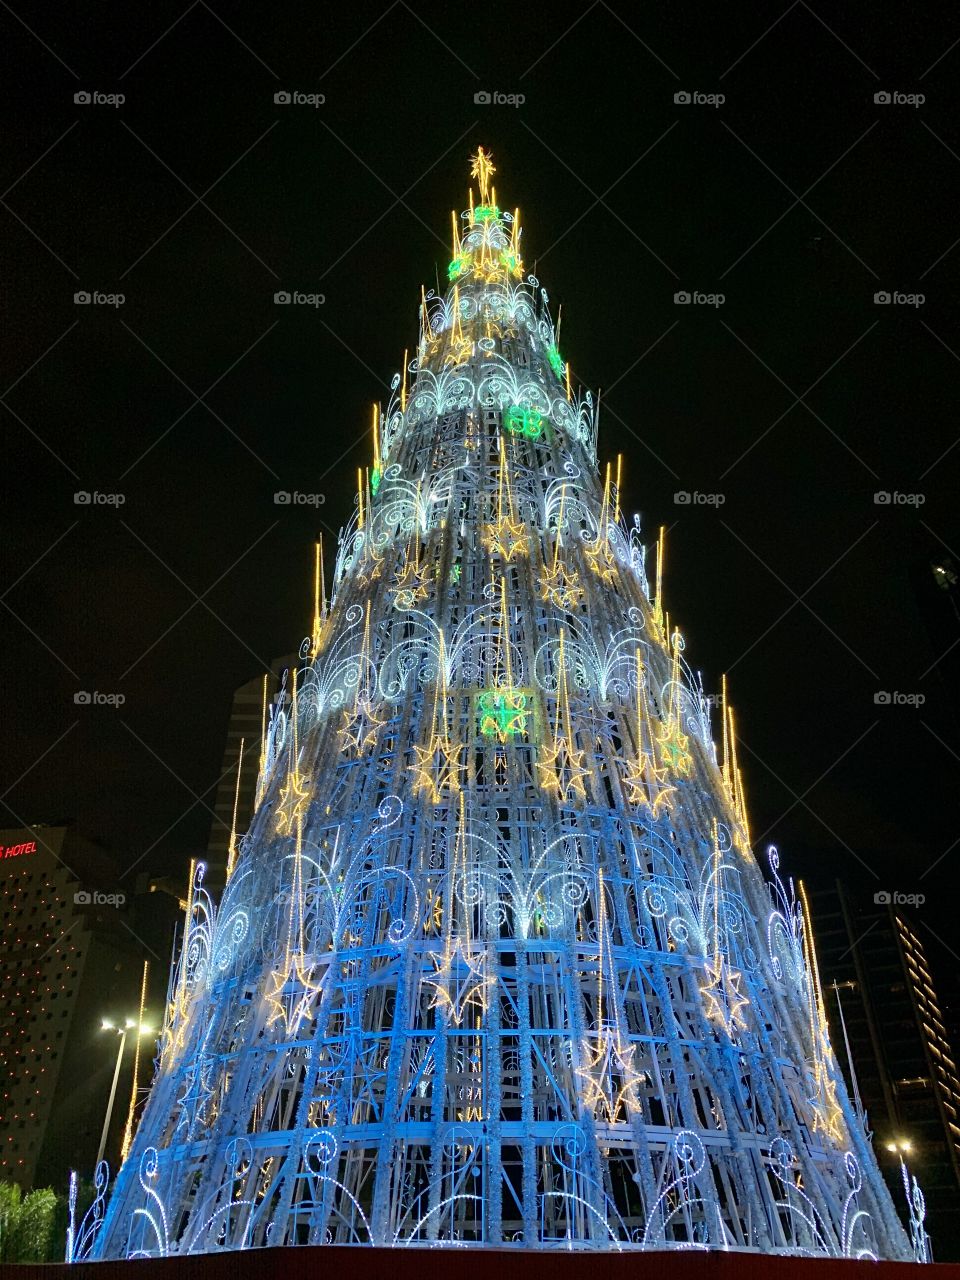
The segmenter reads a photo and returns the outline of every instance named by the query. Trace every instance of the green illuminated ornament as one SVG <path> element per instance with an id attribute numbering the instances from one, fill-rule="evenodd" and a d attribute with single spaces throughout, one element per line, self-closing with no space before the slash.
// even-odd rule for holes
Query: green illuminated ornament
<path id="1" fill-rule="evenodd" d="M 527 693 L 521 690 L 505 689 L 501 690 L 486 690 L 479 694 L 477 702 L 479 730 L 484 737 L 497 737 L 501 742 L 526 734 L 527 720 L 531 710 Z"/>
<path id="2" fill-rule="evenodd" d="M 544 433 L 545 419 L 538 410 L 520 405 L 510 405 L 505 412 L 504 423 L 506 428 L 510 433 L 524 436 L 530 439 L 540 439 Z"/>
<path id="3" fill-rule="evenodd" d="M 565 363 L 555 345 L 551 344 L 547 349 L 547 358 L 550 365 L 558 378 L 562 380 L 565 374 Z"/>
<path id="4" fill-rule="evenodd" d="M 500 261 L 505 268 L 512 273 L 519 274 L 522 269 L 522 265 L 520 256 L 508 250 L 503 250 L 500 255 Z"/>
<path id="5" fill-rule="evenodd" d="M 497 206 L 489 205 L 482 205 L 476 207 L 474 211 L 474 220 L 480 222 L 489 221 L 500 217 L 500 211 Z"/>
<path id="6" fill-rule="evenodd" d="M 470 259 L 468 255 L 459 255 L 450 262 L 448 269 L 448 279 L 452 281 L 456 279 L 469 270 L 470 264 Z"/>
<path id="7" fill-rule="evenodd" d="M 382 474 L 379 467 L 374 467 L 371 473 L 370 480 L 370 486 L 372 495 L 376 497 L 378 491 L 382 480 Z"/>

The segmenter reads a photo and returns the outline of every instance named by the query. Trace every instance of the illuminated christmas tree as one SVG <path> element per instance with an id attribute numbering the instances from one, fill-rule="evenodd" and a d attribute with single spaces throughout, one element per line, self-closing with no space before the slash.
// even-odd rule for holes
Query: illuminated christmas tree
<path id="1" fill-rule="evenodd" d="M 255 819 L 232 852 L 226 888 L 216 909 L 195 867 L 152 1092 L 109 1200 L 77 1234 L 89 1256 L 111 1258 L 331 1242 L 615 1250 L 685 1247 L 910 1259 L 913 1255 L 830 1047 L 808 916 L 770 850 L 768 884 L 752 852 L 732 714 L 723 698 L 715 745 L 708 702 L 663 604 L 663 535 L 649 569 L 637 523 L 622 518 L 619 465 L 597 472 L 597 403 L 573 382 L 542 287 L 524 268 L 518 212 L 499 207 L 490 155 L 474 156 L 469 209 L 454 218 L 446 294 L 421 294 L 418 351 L 394 379 L 391 403 L 373 410 L 373 463 L 360 474 L 353 520 L 341 535 L 329 601 L 318 557 L 313 631 L 265 723 Z"/>

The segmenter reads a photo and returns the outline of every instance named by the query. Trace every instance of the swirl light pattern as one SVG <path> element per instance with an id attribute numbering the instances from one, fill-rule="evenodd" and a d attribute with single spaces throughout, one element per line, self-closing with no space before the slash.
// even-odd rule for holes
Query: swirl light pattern
<path id="1" fill-rule="evenodd" d="M 219 905 L 192 869 L 184 930 L 149 1104 L 111 1193 L 71 1235 L 70 1257 L 125 1258 L 318 1243 L 600 1250 L 693 1248 L 913 1259 L 923 1204 L 914 1194 L 913 1244 L 898 1220 L 867 1138 L 850 1105 L 827 1034 L 809 923 L 771 853 L 772 891 L 751 848 L 731 715 L 714 745 L 708 703 L 663 604 L 663 537 L 651 586 L 638 524 L 622 520 L 619 471 L 597 472 L 595 398 L 573 387 L 543 288 L 523 267 L 519 215 L 498 203 L 491 156 L 478 151 L 468 209 L 454 220 L 446 296 L 422 293 L 418 348 L 394 379 L 390 403 L 374 411 L 375 452 L 337 550 L 330 601 L 319 586 L 312 633 L 267 718 L 254 820 L 237 847 Z"/>

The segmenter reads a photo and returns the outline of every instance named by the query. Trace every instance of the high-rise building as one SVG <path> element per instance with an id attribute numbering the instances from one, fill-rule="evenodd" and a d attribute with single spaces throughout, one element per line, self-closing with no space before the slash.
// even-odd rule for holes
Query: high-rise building
<path id="1" fill-rule="evenodd" d="M 468 209 L 454 218 L 447 291 L 421 295 L 418 349 L 395 376 L 390 404 L 374 409 L 373 464 L 360 474 L 355 512 L 339 543 L 330 602 L 320 592 L 303 660 L 272 705 L 250 829 L 236 849 L 218 906 L 197 868 L 150 1101 L 95 1238 L 80 1230 L 84 1254 L 107 1259 L 326 1242 L 597 1250 L 695 1248 L 906 1259 L 923 1251 L 917 1222 L 906 1236 L 832 1053 L 806 914 L 772 864 L 772 889 L 752 853 L 732 717 L 726 705 L 715 746 L 707 701 L 665 607 L 662 536 L 649 568 L 638 528 L 622 517 L 619 467 L 597 468 L 597 407 L 591 392 L 575 387 L 541 284 L 523 268 L 519 214 L 499 207 L 489 155 L 474 156 Z"/>
<path id="2" fill-rule="evenodd" d="M 281 688 L 284 672 L 296 664 L 296 654 L 273 660 L 269 671 L 256 676 L 238 688 L 234 693 L 228 725 L 221 772 L 214 803 L 214 815 L 207 847 L 208 884 L 222 885 L 226 877 L 226 869 L 231 856 L 231 833 L 247 831 L 252 819 L 256 800 L 257 779 L 260 771 L 262 741 L 265 731 L 265 711 Z"/>
<path id="3" fill-rule="evenodd" d="M 844 1069 L 855 1083 L 867 1125 L 874 1133 L 881 1164 L 895 1197 L 902 1196 L 900 1157 L 904 1153 L 928 1200 L 928 1225 L 937 1257 L 956 1257 L 960 1251 L 960 1076 L 919 929 L 901 905 L 864 898 L 839 884 L 810 895 L 826 1006 L 833 1036 Z M 843 1041 L 849 1043 L 848 1061 Z"/>
<path id="4" fill-rule="evenodd" d="M 139 1009 L 144 952 L 119 916 L 129 904 L 113 861 L 68 825 L 42 825 L 0 831 L 0 1179 L 11 1179 L 25 1188 L 50 1184 L 63 1193 L 69 1168 L 90 1170 L 96 1157 L 114 1065 L 115 1043 L 100 1033 L 103 1018 Z M 117 1104 L 117 1121 L 122 1130 L 127 1096 Z"/>

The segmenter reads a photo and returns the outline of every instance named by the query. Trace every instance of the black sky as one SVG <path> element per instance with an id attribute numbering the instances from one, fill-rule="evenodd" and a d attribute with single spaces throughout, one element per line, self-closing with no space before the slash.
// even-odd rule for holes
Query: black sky
<path id="1" fill-rule="evenodd" d="M 729 670 L 756 834 L 777 842 L 792 872 L 927 895 L 920 917 L 939 972 L 955 980 L 958 763 L 958 651 L 933 665 L 960 630 L 926 572 L 929 558 L 960 546 L 957 293 L 960 150 L 956 103 L 960 16 L 945 7 L 805 4 L 542 7 L 256 5 L 197 2 L 3 7 L 2 342 L 4 733 L 4 824 L 72 818 L 127 866 L 179 873 L 206 841 L 232 690 L 298 643 L 308 627 L 312 542 L 322 527 L 330 545 L 351 504 L 355 466 L 369 461 L 368 412 L 415 341 L 418 292 L 446 270 L 449 210 L 466 202 L 467 157 L 479 142 L 494 150 L 501 201 L 522 210 L 527 260 L 563 311 L 563 348 L 580 380 L 603 391 L 601 457 L 625 454 L 626 495 L 652 540 L 660 523 L 670 527 L 666 599 L 710 691 Z M 324 493 L 322 510 L 275 506 L 276 489 Z M 324 293 L 322 309 L 274 306 L 276 289 Z M 77 689 L 124 694 L 122 709 L 74 705 Z M 75 290 L 125 294 L 123 307 L 74 305 Z M 680 289 L 725 294 L 723 307 L 674 305 Z M 677 506 L 678 490 L 724 494 L 722 508 Z M 923 307 L 874 305 L 878 290 L 925 294 Z M 123 507 L 75 505 L 76 490 L 124 494 Z M 325 94 L 323 106 L 274 105 L 277 90 Z M 877 690 L 924 694 L 923 707 L 876 705 Z M 923 494 L 923 506 L 875 505 L 876 490 Z M 521 107 L 474 104 L 477 90 L 526 95 Z M 675 104 L 678 90 L 726 95 L 722 106 Z M 922 106 L 874 103 L 879 90 L 926 95 Z M 126 96 L 122 106 L 73 103 L 78 90 Z"/>

